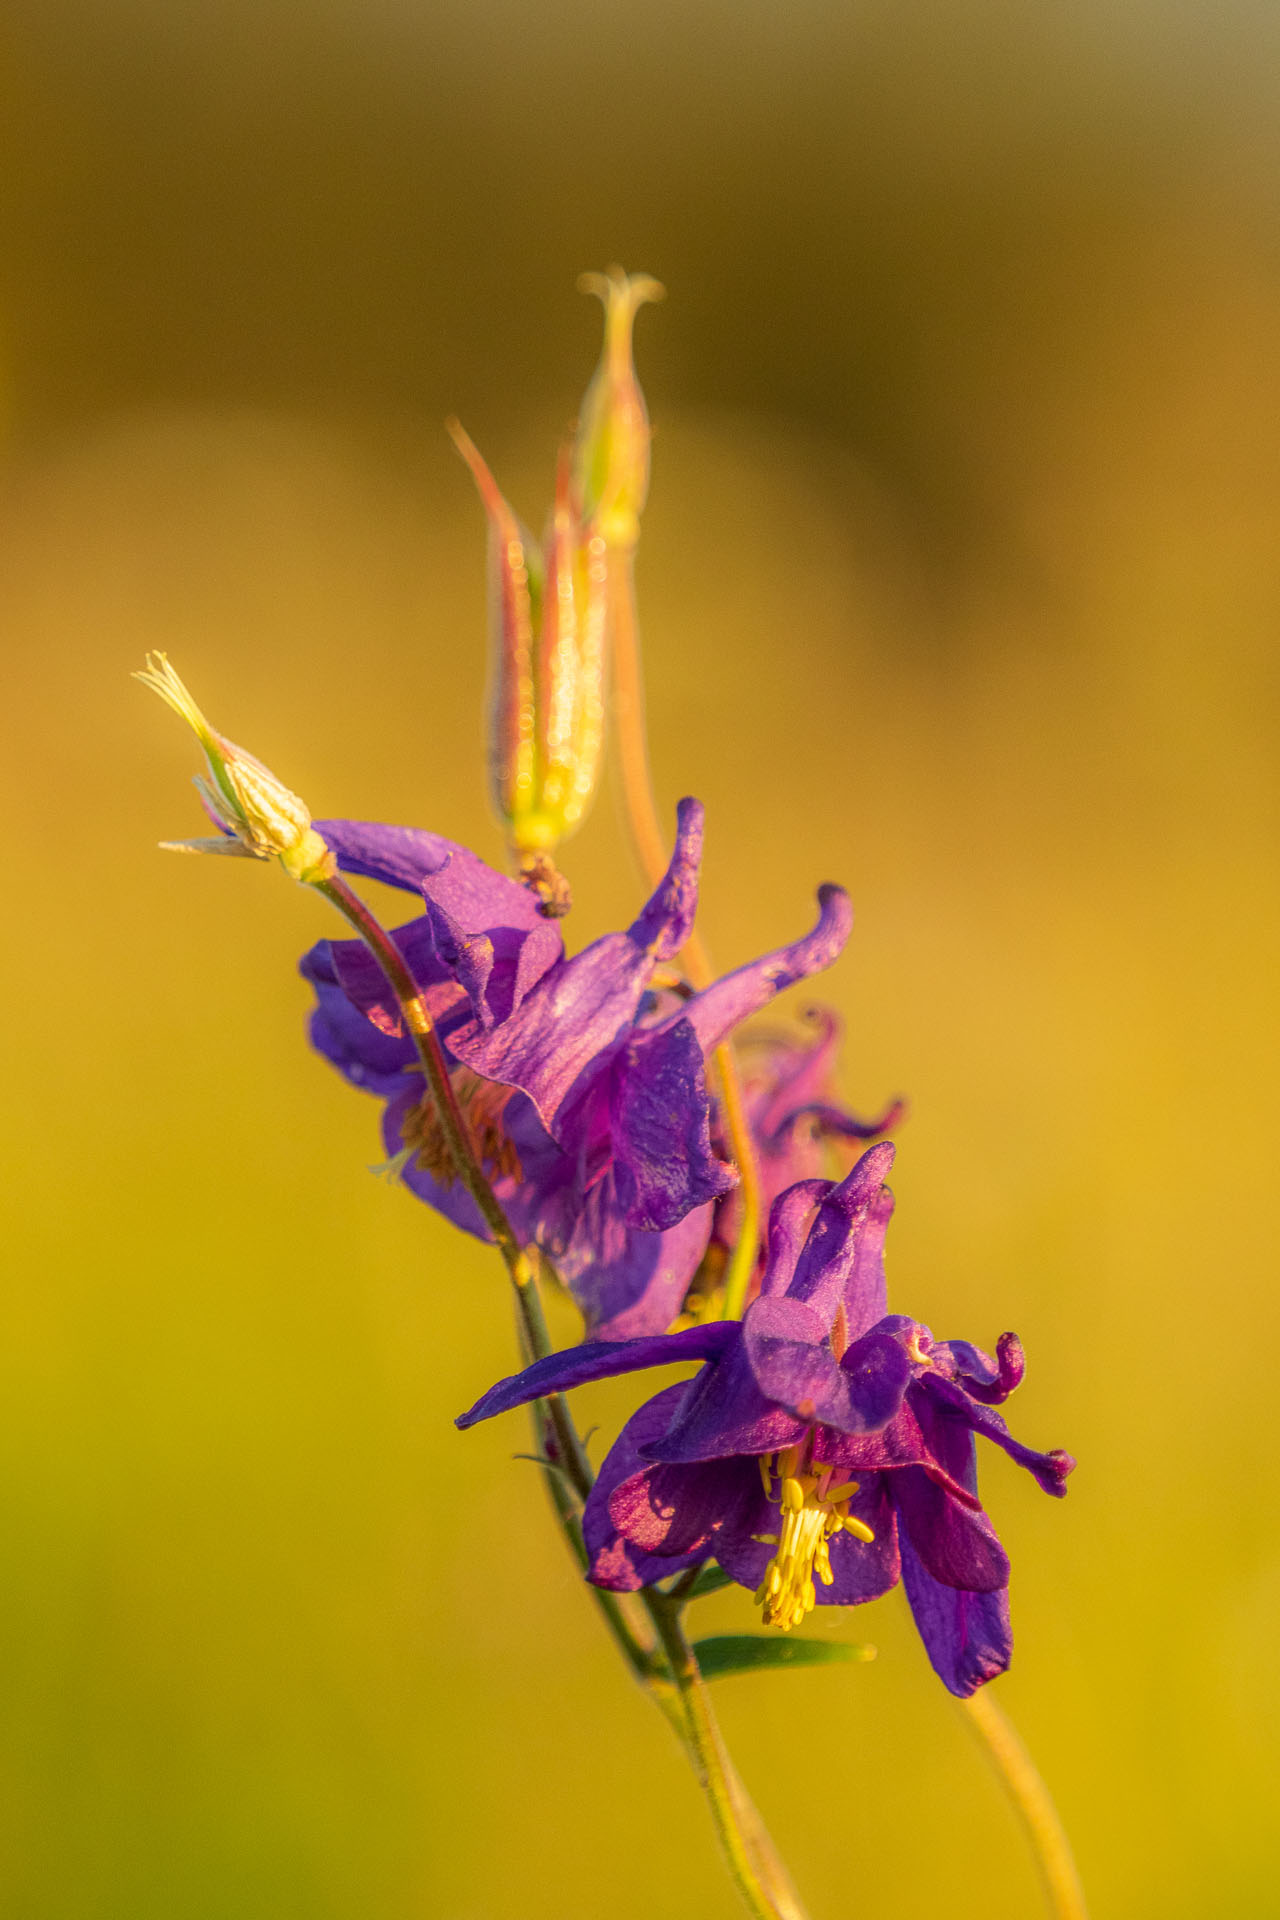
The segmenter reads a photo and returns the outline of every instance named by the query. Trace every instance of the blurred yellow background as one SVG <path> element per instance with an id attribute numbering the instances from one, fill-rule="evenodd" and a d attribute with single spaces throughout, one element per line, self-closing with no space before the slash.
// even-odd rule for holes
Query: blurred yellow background
<path id="1" fill-rule="evenodd" d="M 212 716 L 325 812 L 426 824 L 499 856 L 480 774 L 484 529 L 440 420 L 457 410 L 528 518 L 548 500 L 555 442 L 595 363 L 600 315 L 573 277 L 614 259 L 664 278 L 671 299 L 639 320 L 639 362 L 658 434 L 640 570 L 656 781 L 665 807 L 694 790 L 710 807 L 702 925 L 726 967 L 807 926 L 816 882 L 842 879 L 859 909 L 853 945 L 821 990 L 848 1019 L 844 1093 L 865 1110 L 907 1091 L 889 1272 L 895 1305 L 986 1345 L 1013 1324 L 1030 1356 L 1015 1429 L 1082 1462 L 1062 1507 L 987 1450 L 983 1489 L 1014 1560 L 1015 1669 L 999 1688 L 1060 1800 L 1098 1920 L 1230 1920 L 1276 1913 L 1279 1548 L 1274 1491 L 1277 825 L 1279 15 L 1266 5 L 1125 0 L 1120 5 L 711 0 L 623 9 L 450 0 L 13 0 L 5 25 L 0 353 L 6 419 L 0 537 L 7 895 L 3 1241 L 0 1906 L 16 1920 L 631 1920 L 735 1913 L 696 1790 L 660 1721 L 627 1683 L 547 1521 L 518 1415 L 459 1437 L 449 1422 L 512 1358 L 499 1264 L 374 1178 L 377 1111 L 306 1052 L 297 954 L 327 927 L 320 905 L 266 870 L 159 855 L 156 840 L 200 831 L 191 740 L 126 674 L 166 647 Z M 1038 1910 L 1033 1871 L 997 1788 L 893 1597 L 819 1629 L 877 1642 L 876 1665 L 717 1683 L 729 1741 L 819 1920 L 1024 1920 Z M 640 896 L 608 795 L 569 852 L 578 942 L 628 917 Z M 625 1382 L 583 1398 L 601 1448 L 635 1396 Z M 748 1599 L 701 1602 L 706 1630 L 751 1627 Z"/>

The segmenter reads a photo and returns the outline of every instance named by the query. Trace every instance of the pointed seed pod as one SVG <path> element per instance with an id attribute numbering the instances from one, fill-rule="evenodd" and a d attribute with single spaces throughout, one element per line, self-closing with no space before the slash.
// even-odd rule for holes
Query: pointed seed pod
<path id="1" fill-rule="evenodd" d="M 305 884 L 328 878 L 337 868 L 333 857 L 311 823 L 311 815 L 302 800 L 283 785 L 261 762 L 218 733 L 210 725 L 162 651 L 147 655 L 145 670 L 132 676 L 153 690 L 194 729 L 204 753 L 210 779 L 197 776 L 195 783 L 207 811 L 230 839 L 171 843 L 182 850 L 223 852 L 233 848 L 255 858 L 278 858 L 291 877 Z"/>
<path id="2" fill-rule="evenodd" d="M 579 277 L 579 290 L 598 296 L 605 308 L 605 337 L 601 359 L 582 403 L 573 456 L 573 484 L 583 522 L 601 534 L 610 548 L 633 549 L 639 537 L 639 519 L 648 490 L 650 429 L 643 395 L 635 373 L 632 349 L 634 319 L 640 305 L 663 299 L 665 291 L 660 283 L 645 275 L 629 276 L 615 264 L 603 274 L 588 273 Z"/>
<path id="3" fill-rule="evenodd" d="M 535 543 L 502 495 L 481 455 L 459 424 L 451 420 L 448 430 L 471 471 L 487 515 L 489 534 L 491 659 L 489 758 L 491 796 L 522 866 L 550 912 L 563 911 L 565 895 L 547 855 L 581 823 L 594 793 L 604 728 L 605 548 L 599 533 L 585 533 L 573 502 L 568 451 L 561 456 L 551 523 L 542 547 Z"/>

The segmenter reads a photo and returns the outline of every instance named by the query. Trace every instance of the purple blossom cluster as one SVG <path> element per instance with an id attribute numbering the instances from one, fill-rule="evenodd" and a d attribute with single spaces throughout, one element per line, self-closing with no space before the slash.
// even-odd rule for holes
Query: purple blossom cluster
<path id="1" fill-rule="evenodd" d="M 741 1230 L 735 1175 L 706 1065 L 715 1048 L 783 991 L 831 965 L 845 946 L 853 917 L 843 889 L 823 886 L 811 930 L 694 993 L 677 966 L 695 920 L 703 809 L 684 800 L 667 873 L 631 925 L 572 955 L 533 891 L 433 832 L 341 820 L 315 823 L 339 868 L 414 894 L 425 909 L 391 935 L 436 1024 L 452 1084 L 485 1171 L 517 1233 L 552 1263 L 582 1309 L 588 1340 L 498 1383 L 457 1423 L 462 1426 L 588 1381 L 685 1360 L 702 1363 L 692 1378 L 658 1392 L 631 1417 L 606 1457 L 582 1515 L 592 1583 L 629 1592 L 712 1560 L 754 1595 L 768 1626 L 791 1629 L 816 1605 L 860 1605 L 902 1582 L 932 1665 L 951 1692 L 964 1697 L 1009 1666 L 1008 1560 L 977 1496 L 975 1436 L 985 1436 L 1058 1496 L 1074 1463 L 1064 1452 L 1036 1453 L 1014 1441 L 996 1408 L 1021 1381 L 1024 1360 L 1015 1335 L 1002 1335 L 994 1359 L 966 1341 L 935 1341 L 927 1326 L 889 1311 L 882 1253 L 894 1199 L 884 1182 L 895 1152 L 887 1140 L 852 1155 L 897 1123 L 899 1103 L 872 1121 L 850 1115 L 834 1094 L 835 1017 L 817 1012 L 808 1035 L 760 1034 L 744 1049 L 746 1109 L 768 1220 L 744 1317 L 709 1319 L 698 1284 Z M 490 1232 L 453 1171 L 412 1042 L 385 974 L 361 942 L 324 940 L 301 963 L 316 995 L 311 1040 L 350 1082 L 379 1098 L 389 1163 L 415 1195 L 479 1238 Z"/>

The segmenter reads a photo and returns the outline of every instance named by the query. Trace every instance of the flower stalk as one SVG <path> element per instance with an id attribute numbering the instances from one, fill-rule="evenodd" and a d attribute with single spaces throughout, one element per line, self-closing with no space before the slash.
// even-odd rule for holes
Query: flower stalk
<path id="1" fill-rule="evenodd" d="M 680 1603 L 650 1587 L 643 1594 L 685 1712 L 688 1751 L 699 1783 L 705 1792 L 726 1864 L 747 1908 L 757 1920 L 806 1920 L 806 1915 L 777 1852 L 728 1756 L 696 1657 L 682 1626 Z"/>
<path id="2" fill-rule="evenodd" d="M 967 1719 L 979 1737 L 1028 1838 L 1042 1882 L 1047 1906 L 1054 1920 L 1088 1920 L 1083 1891 L 1068 1836 L 1051 1794 L 1014 1726 L 997 1702 L 988 1686 L 961 1703 Z"/>

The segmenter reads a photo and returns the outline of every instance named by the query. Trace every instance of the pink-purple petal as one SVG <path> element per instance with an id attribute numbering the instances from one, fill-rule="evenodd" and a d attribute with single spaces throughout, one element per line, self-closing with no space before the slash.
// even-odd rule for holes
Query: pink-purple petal
<path id="1" fill-rule="evenodd" d="M 561 942 L 554 926 L 540 915 L 537 898 L 518 882 L 494 870 L 468 848 L 427 830 L 342 819 L 313 822 L 343 871 L 364 876 L 393 887 L 419 894 L 429 881 L 434 899 L 471 930 L 503 926 L 543 930 L 558 951 Z"/>
<path id="2" fill-rule="evenodd" d="M 560 1138 L 566 1117 L 611 1063 L 613 1053 L 631 1029 L 653 967 L 652 955 L 634 945 L 626 934 L 610 934 L 548 972 L 505 1020 L 486 1028 L 478 1016 L 460 1028 L 452 1044 L 458 1057 L 484 1077 L 520 1088 L 531 1096 L 548 1130 Z"/>

